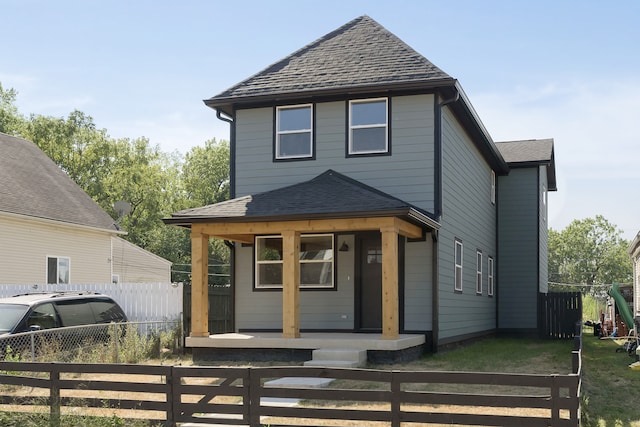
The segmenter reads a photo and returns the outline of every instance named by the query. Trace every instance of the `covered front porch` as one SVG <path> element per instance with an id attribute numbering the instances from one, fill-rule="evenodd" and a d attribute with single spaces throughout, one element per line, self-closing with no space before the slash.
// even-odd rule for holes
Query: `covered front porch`
<path id="1" fill-rule="evenodd" d="M 426 235 L 435 236 L 439 224 L 424 211 L 336 172 L 330 170 L 309 181 L 259 194 L 245 196 L 216 204 L 177 212 L 164 222 L 190 228 L 192 252 L 192 296 L 191 331 L 186 343 L 189 347 L 221 353 L 243 350 L 273 354 L 275 350 L 307 352 L 314 349 L 340 346 L 376 352 L 401 352 L 408 349 L 424 347 L 427 328 L 412 329 L 426 333 L 403 334 L 400 280 L 404 272 L 399 266 L 400 251 L 405 249 L 407 240 L 426 242 Z M 208 250 L 211 237 L 231 242 L 235 256 L 232 285 L 234 300 L 243 302 L 235 311 L 236 333 L 212 335 L 208 328 Z M 378 266 L 376 278 L 366 278 L 377 282 L 376 292 L 370 295 L 378 304 L 375 326 L 354 320 L 354 306 L 360 307 L 354 278 L 358 273 L 353 251 L 337 253 L 346 240 L 361 242 L 356 236 L 375 234 L 376 246 L 372 249 L 355 251 Z M 307 281 L 301 299 L 301 283 L 303 254 L 310 254 L 303 246 L 319 236 L 330 241 L 321 249 L 323 270 L 331 273 L 324 289 L 309 289 Z M 269 247 L 272 265 L 276 265 L 278 273 L 266 289 L 257 268 L 261 266 L 264 241 L 277 241 L 277 246 Z M 305 314 L 314 309 L 314 322 Z M 360 312 L 370 313 L 362 303 Z M 424 313 L 431 313 L 431 307 L 423 307 Z M 301 313 L 304 321 L 301 329 Z"/>

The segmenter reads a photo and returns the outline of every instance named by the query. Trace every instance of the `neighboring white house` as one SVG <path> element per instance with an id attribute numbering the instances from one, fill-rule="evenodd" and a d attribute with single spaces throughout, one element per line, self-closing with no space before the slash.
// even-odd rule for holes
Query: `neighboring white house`
<path id="1" fill-rule="evenodd" d="M 171 283 L 171 262 L 139 247 L 119 237 L 112 237 L 112 283 Z"/>
<path id="2" fill-rule="evenodd" d="M 31 141 L 0 133 L 0 284 L 40 284 L 45 283 L 68 284 L 91 283 L 111 283 L 116 275 L 120 282 L 168 282 L 171 263 L 121 240 L 118 236 L 126 234 L 104 210 L 43 152 Z"/>

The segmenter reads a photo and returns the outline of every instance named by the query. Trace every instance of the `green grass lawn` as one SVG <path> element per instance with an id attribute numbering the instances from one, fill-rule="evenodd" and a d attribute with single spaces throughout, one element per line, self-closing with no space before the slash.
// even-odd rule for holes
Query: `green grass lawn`
<path id="1" fill-rule="evenodd" d="M 635 360 L 625 352 L 617 353 L 615 349 L 620 346 L 611 340 L 601 340 L 591 334 L 591 330 L 587 328 L 583 337 L 583 393 L 584 398 L 582 420 L 584 426 L 621 427 L 640 427 L 640 371 L 631 369 L 627 366 Z"/>

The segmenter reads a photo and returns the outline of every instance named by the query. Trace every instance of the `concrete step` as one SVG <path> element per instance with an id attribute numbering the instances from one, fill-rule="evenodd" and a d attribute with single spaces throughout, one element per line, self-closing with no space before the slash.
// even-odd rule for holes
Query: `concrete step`
<path id="1" fill-rule="evenodd" d="M 352 361 L 334 360 L 310 360 L 304 362 L 304 366 L 311 367 L 316 367 L 337 368 L 356 368 L 362 366 L 357 362 Z"/>
<path id="2" fill-rule="evenodd" d="M 265 382 L 264 386 L 267 387 L 295 388 L 301 387 L 320 388 L 325 387 L 333 381 L 333 379 L 327 378 L 301 377 L 285 377 Z"/>
<path id="3" fill-rule="evenodd" d="M 358 349 L 342 349 L 326 348 L 313 350 L 313 359 L 304 363 L 305 366 L 338 367 L 352 368 L 366 366 L 367 358 L 367 351 Z"/>
<path id="4" fill-rule="evenodd" d="M 313 351 L 312 356 L 312 360 L 340 360 L 356 362 L 363 366 L 367 363 L 367 351 L 362 349 L 336 348 L 321 348 Z"/>

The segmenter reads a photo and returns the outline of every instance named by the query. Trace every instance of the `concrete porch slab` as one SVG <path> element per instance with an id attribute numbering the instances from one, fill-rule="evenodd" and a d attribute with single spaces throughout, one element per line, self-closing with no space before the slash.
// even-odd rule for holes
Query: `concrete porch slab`
<path id="1" fill-rule="evenodd" d="M 356 349 L 363 350 L 386 351 L 398 351 L 414 347 L 425 345 L 425 336 L 416 334 L 402 334 L 396 339 L 383 339 L 380 334 L 330 333 L 301 333 L 300 338 L 283 338 L 281 333 L 264 333 L 234 333 L 216 334 L 205 337 L 186 337 L 186 347 L 202 348 L 239 349 L 305 349 L 310 350 L 322 348 Z"/>

